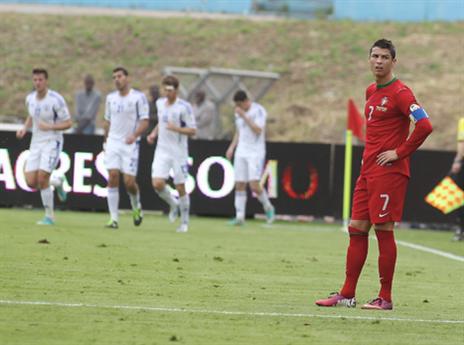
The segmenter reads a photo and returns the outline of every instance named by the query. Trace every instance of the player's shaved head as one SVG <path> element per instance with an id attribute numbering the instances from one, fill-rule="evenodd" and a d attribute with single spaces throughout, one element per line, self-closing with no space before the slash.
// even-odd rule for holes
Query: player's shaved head
<path id="1" fill-rule="evenodd" d="M 369 55 L 371 55 L 373 48 L 376 47 L 384 49 L 388 49 L 392 58 L 392 60 L 396 58 L 396 49 L 394 45 L 390 40 L 382 38 L 382 39 L 377 40 L 371 47 L 369 53 Z"/>
<path id="2" fill-rule="evenodd" d="M 129 91 L 129 79 L 128 75 L 129 75 L 128 71 L 123 67 L 116 67 L 113 71 L 113 78 L 114 84 L 116 88 L 120 93 L 124 95 L 128 93 Z"/>

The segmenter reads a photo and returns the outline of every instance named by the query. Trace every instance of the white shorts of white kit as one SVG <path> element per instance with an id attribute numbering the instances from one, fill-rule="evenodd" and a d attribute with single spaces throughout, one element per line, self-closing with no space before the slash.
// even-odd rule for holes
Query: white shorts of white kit
<path id="1" fill-rule="evenodd" d="M 118 170 L 125 174 L 133 176 L 137 175 L 138 168 L 139 152 L 139 141 L 132 144 L 127 144 L 124 142 L 108 138 L 106 144 L 104 158 L 104 163 L 107 170 Z"/>
<path id="2" fill-rule="evenodd" d="M 35 143 L 31 143 L 30 150 L 25 167 L 25 172 L 29 172 L 33 171 L 42 170 L 51 173 L 56 167 L 59 161 L 60 154 L 62 150 L 63 142 L 62 140 L 50 140 L 45 142 Z"/>
<path id="3" fill-rule="evenodd" d="M 234 162 L 235 182 L 241 182 L 260 181 L 263 171 L 265 157 L 260 155 L 258 156 L 234 156 Z"/>
<path id="4" fill-rule="evenodd" d="M 170 172 L 172 168 L 173 174 L 174 185 L 184 184 L 188 176 L 188 157 L 174 157 L 171 155 L 157 151 L 155 151 L 154 157 L 152 165 L 152 178 L 158 178 L 167 180 L 170 176 Z"/>

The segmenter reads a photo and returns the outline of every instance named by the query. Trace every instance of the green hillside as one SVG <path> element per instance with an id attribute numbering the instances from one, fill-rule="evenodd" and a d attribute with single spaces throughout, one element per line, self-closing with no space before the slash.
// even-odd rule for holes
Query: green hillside
<path id="1" fill-rule="evenodd" d="M 464 23 L 425 23 L 415 24 L 280 20 L 276 21 L 214 20 L 183 18 L 98 17 L 2 14 L 0 20 L 0 115 L 24 115 L 24 97 L 31 88 L 30 71 L 35 66 L 46 66 L 51 74 L 51 86 L 64 95 L 73 109 L 73 94 L 80 87 L 83 74 L 91 73 L 97 78 L 97 87 L 105 93 L 112 89 L 111 71 L 114 66 L 123 64 L 132 72 L 134 85 L 145 90 L 151 84 L 159 82 L 162 68 L 167 65 L 191 67 L 217 67 L 271 71 L 281 73 L 281 79 L 261 102 L 268 108 L 272 122 L 269 126 L 269 139 L 276 141 L 306 141 L 343 142 L 347 99 L 352 96 L 362 110 L 364 89 L 372 81 L 367 64 L 367 50 L 373 41 L 381 37 L 392 39 L 399 49 L 397 75 L 412 88 L 431 116 L 435 127 L 435 132 L 425 145 L 429 148 L 454 149 L 456 120 L 462 114 L 462 98 L 464 94 L 464 44 L 463 40 Z"/>

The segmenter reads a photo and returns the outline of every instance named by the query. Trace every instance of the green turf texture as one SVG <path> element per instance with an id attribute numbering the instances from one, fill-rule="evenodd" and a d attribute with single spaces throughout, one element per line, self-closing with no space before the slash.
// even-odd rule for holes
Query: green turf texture
<path id="1" fill-rule="evenodd" d="M 133 227 L 129 212 L 121 217 L 119 230 L 103 229 L 108 215 L 101 213 L 57 212 L 57 225 L 43 228 L 34 224 L 42 215 L 41 211 L 0 209 L 0 300 L 96 304 L 100 306 L 120 305 L 246 312 L 272 312 L 290 314 L 342 315 L 349 318 L 329 319 L 313 317 L 240 315 L 76 307 L 13 305 L 0 304 L 0 345 L 135 344 L 354 344 L 462 344 L 464 337 L 464 324 L 442 324 L 381 320 L 385 317 L 442 320 L 464 320 L 464 263 L 399 246 L 394 288 L 395 311 L 377 312 L 343 308 L 324 309 L 314 306 L 314 300 L 338 289 L 343 279 L 347 236 L 336 225 L 279 223 L 268 229 L 259 221 L 250 221 L 242 228 L 230 228 L 224 219 L 193 218 L 189 233 L 179 235 L 165 217 L 147 214 L 141 227 Z M 428 231 L 397 230 L 397 238 L 464 256 L 464 243 L 451 243 L 451 234 Z M 368 259 L 360 280 L 357 296 L 359 303 L 375 297 L 378 290 L 376 241 L 372 239 Z M 352 316 L 373 316 L 378 320 L 352 320 Z M 50 244 L 37 243 L 46 238 Z"/>

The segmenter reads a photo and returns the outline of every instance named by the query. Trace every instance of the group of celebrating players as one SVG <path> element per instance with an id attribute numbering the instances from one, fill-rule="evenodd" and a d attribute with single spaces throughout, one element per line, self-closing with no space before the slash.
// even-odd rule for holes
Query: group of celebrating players
<path id="1" fill-rule="evenodd" d="M 113 78 L 115 90 L 106 97 L 105 110 L 104 161 L 108 174 L 107 201 L 110 219 L 105 227 L 118 229 L 119 197 L 119 187 L 121 174 L 131 203 L 134 225 L 138 226 L 142 223 L 143 215 L 139 189 L 136 179 L 139 162 L 139 148 L 141 137 L 147 130 L 149 115 L 148 101 L 143 93 L 130 87 L 128 71 L 123 67 L 118 67 L 113 70 Z M 195 119 L 190 103 L 178 97 L 179 81 L 176 77 L 170 75 L 163 78 L 162 83 L 163 97 L 157 100 L 158 124 L 146 138 L 148 143 L 153 144 L 157 137 L 157 142 L 152 165 L 152 184 L 159 197 L 169 205 L 169 221 L 174 222 L 180 213 L 181 223 L 176 232 L 188 232 L 190 200 L 185 187 L 188 170 L 188 138 L 196 133 Z M 35 90 L 26 97 L 26 105 L 29 114 L 23 127 L 17 133 L 18 138 L 23 138 L 29 128 L 32 127 L 32 136 L 29 153 L 25 168 L 26 182 L 30 188 L 39 189 L 45 212 L 44 218 L 37 224 L 46 225 L 54 225 L 54 197 L 52 186 L 57 190 L 58 197 L 63 200 L 67 197 L 62 187 L 62 180 L 53 176 L 52 172 L 56 168 L 63 145 L 63 131 L 73 126 L 64 97 L 48 88 L 48 72 L 44 69 L 34 69 L 32 78 Z M 231 160 L 234 155 L 236 182 L 236 194 L 235 198 L 236 216 L 231 223 L 235 225 L 244 225 L 247 194 L 246 187 L 248 182 L 258 199 L 263 204 L 268 224 L 274 221 L 274 209 L 265 190 L 259 184 L 265 158 L 265 128 L 267 113 L 261 105 L 251 101 L 243 90 L 238 90 L 234 96 L 237 132 L 225 156 Z M 177 198 L 167 184 L 171 173 L 178 196 Z"/>
<path id="2" fill-rule="evenodd" d="M 356 307 L 355 294 L 357 283 L 367 256 L 369 230 L 374 226 L 379 248 L 379 274 L 381 287 L 377 298 L 363 305 L 364 309 L 391 310 L 393 306 L 391 294 L 393 277 L 397 253 L 393 230 L 396 222 L 401 220 L 409 175 L 409 157 L 433 131 L 427 114 L 417 101 L 412 91 L 401 81 L 394 76 L 393 71 L 396 61 L 396 49 L 391 41 L 381 38 L 371 46 L 368 60 L 375 82 L 367 88 L 365 109 L 366 127 L 366 140 L 361 171 L 354 190 L 351 220 L 348 229 L 350 240 L 347 252 L 345 283 L 340 291 L 315 302 L 319 306 L 328 307 L 337 306 Z M 116 90 L 107 96 L 105 114 L 105 165 L 109 172 L 108 187 L 108 207 L 111 218 L 106 227 L 118 229 L 119 180 L 121 173 L 132 205 L 134 225 L 140 225 L 143 218 L 139 189 L 135 178 L 137 174 L 140 137 L 148 128 L 148 103 L 144 94 L 130 87 L 126 68 L 119 67 L 113 70 L 113 79 Z M 190 200 L 184 187 L 188 169 L 188 137 L 195 135 L 195 121 L 190 103 L 178 97 L 179 80 L 173 76 L 166 76 L 161 83 L 165 96 L 157 101 L 159 123 L 146 139 L 151 144 L 158 138 L 152 166 L 152 183 L 156 193 L 170 206 L 169 219 L 174 222 L 180 209 L 181 221 L 178 232 L 188 232 Z M 64 98 L 47 87 L 48 71 L 36 68 L 33 72 L 34 92 L 27 96 L 26 103 L 29 114 L 24 126 L 16 135 L 21 139 L 32 125 L 32 137 L 29 156 L 25 167 L 26 181 L 30 187 L 39 189 L 46 214 L 40 224 L 53 224 L 53 193 L 50 185 L 50 174 L 57 165 L 63 142 L 62 131 L 71 127 L 72 123 Z M 274 208 L 260 183 L 265 157 L 265 126 L 267 114 L 262 106 L 251 101 L 243 90 L 239 90 L 234 94 L 236 133 L 226 153 L 227 158 L 234 161 L 236 183 L 235 198 L 236 215 L 233 224 L 240 225 L 244 224 L 248 184 L 264 207 L 268 223 L 274 220 Z M 167 185 L 171 170 L 179 198 L 174 197 Z M 59 196 L 63 194 L 59 181 L 51 183 L 56 186 Z M 410 121 L 416 126 L 410 134 Z"/>

